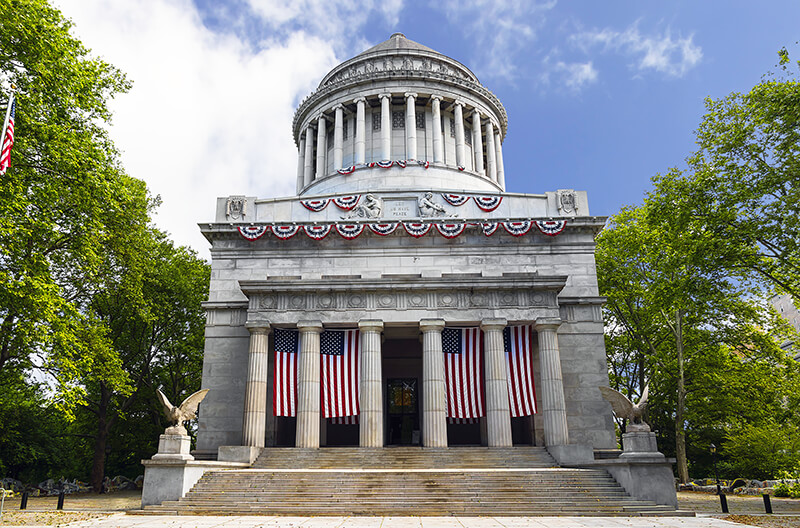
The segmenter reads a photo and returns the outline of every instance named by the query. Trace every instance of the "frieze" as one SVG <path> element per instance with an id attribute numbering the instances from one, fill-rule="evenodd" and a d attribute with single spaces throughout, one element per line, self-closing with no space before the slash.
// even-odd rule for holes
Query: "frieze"
<path id="1" fill-rule="evenodd" d="M 346 81 L 357 80 L 363 77 L 368 77 L 383 72 L 416 72 L 437 74 L 456 79 L 473 81 L 472 77 L 460 70 L 442 61 L 425 57 L 390 57 L 386 58 L 378 58 L 357 63 L 343 69 L 324 81 L 323 87 L 332 86 Z"/>

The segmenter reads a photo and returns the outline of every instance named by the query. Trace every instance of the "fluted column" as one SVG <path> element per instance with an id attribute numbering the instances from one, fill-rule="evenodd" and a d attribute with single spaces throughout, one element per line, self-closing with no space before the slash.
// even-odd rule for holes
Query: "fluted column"
<path id="1" fill-rule="evenodd" d="M 333 163 L 334 161 L 333 169 L 336 170 L 342 168 L 343 152 L 343 105 L 339 104 L 334 107 L 335 112 L 334 129 Z"/>
<path id="2" fill-rule="evenodd" d="M 481 328 L 484 334 L 485 370 L 486 404 L 486 418 L 489 447 L 507 447 L 513 445 L 512 439 L 510 409 L 503 337 L 503 330 L 507 324 L 506 319 L 487 319 L 482 321 Z"/>
<path id="3" fill-rule="evenodd" d="M 390 108 L 391 94 L 388 93 L 378 94 L 381 101 L 381 160 L 383 161 L 391 159 L 391 110 Z"/>
<path id="4" fill-rule="evenodd" d="M 423 446 L 428 447 L 447 447 L 446 406 L 445 370 L 441 334 L 445 324 L 444 320 L 438 319 L 421 319 L 420 328 L 423 334 L 423 422 L 422 426 Z"/>
<path id="5" fill-rule="evenodd" d="M 317 150 L 316 169 L 315 180 L 318 180 L 325 176 L 326 168 L 327 140 L 327 132 L 326 119 L 323 113 L 318 117 L 317 136 Z"/>
<path id="6" fill-rule="evenodd" d="M 245 446 L 264 447 L 266 434 L 267 391 L 268 369 L 268 338 L 271 326 L 267 323 L 259 323 L 255 325 L 247 325 L 250 334 L 248 372 L 246 386 L 243 421 L 242 444 Z"/>
<path id="7" fill-rule="evenodd" d="M 497 178 L 497 182 L 504 191 L 505 189 L 504 167 L 502 150 L 500 129 L 495 131 L 495 140 L 494 142 L 496 154 Z"/>
<path id="8" fill-rule="evenodd" d="M 472 130 L 475 171 L 480 174 L 484 172 L 483 157 L 483 152 L 481 134 L 481 120 L 479 111 L 475 109 L 472 115 Z"/>
<path id="9" fill-rule="evenodd" d="M 416 100 L 418 93 L 404 93 L 406 100 L 406 155 L 406 159 L 411 160 L 417 160 L 417 144 L 416 121 L 416 110 L 415 108 Z"/>
<path id="10" fill-rule="evenodd" d="M 360 408 L 359 429 L 360 439 L 359 443 L 361 447 L 383 447 L 384 443 L 381 349 L 381 332 L 383 328 L 383 322 L 379 320 L 361 320 L 359 326 L 361 343 L 360 372 Z"/>
<path id="11" fill-rule="evenodd" d="M 304 168 L 304 172 L 303 181 L 305 187 L 311 184 L 313 180 L 314 169 L 313 160 L 314 140 L 313 133 L 313 129 L 310 124 L 306 129 L 305 134 L 305 145 Z"/>
<path id="12" fill-rule="evenodd" d="M 305 137 L 302 133 L 299 139 L 298 153 L 297 178 L 296 189 L 298 195 L 301 191 L 304 184 L 305 158 Z"/>
<path id="13" fill-rule="evenodd" d="M 354 100 L 356 107 L 355 144 L 355 164 L 361 164 L 365 163 L 365 107 L 366 99 L 363 97 L 359 97 Z"/>
<path id="14" fill-rule="evenodd" d="M 464 101 L 455 101 L 454 112 L 456 148 L 456 163 L 458 167 L 465 167 L 465 141 L 464 132 L 463 111 Z"/>
<path id="15" fill-rule="evenodd" d="M 431 95 L 432 111 L 432 127 L 433 159 L 434 163 L 442 163 L 444 160 L 444 155 L 442 131 L 441 120 L 441 109 L 440 105 L 442 97 L 438 95 Z"/>
<path id="16" fill-rule="evenodd" d="M 569 441 L 565 401 L 557 333 L 561 320 L 557 318 L 537 319 L 535 326 L 538 333 L 538 344 L 541 369 L 541 402 L 545 442 L 546 446 L 557 445 L 567 445 Z"/>
<path id="17" fill-rule="evenodd" d="M 494 133 L 494 128 L 492 122 L 488 119 L 485 126 L 485 133 L 487 145 L 486 144 L 487 160 L 487 177 L 493 181 L 497 181 L 497 171 L 495 158 Z"/>
<path id="18" fill-rule="evenodd" d="M 316 321 L 302 321 L 297 324 L 300 335 L 300 351 L 298 361 L 298 391 L 296 437 L 296 447 L 318 448 L 320 440 L 320 335 L 323 330 L 322 322 Z"/>

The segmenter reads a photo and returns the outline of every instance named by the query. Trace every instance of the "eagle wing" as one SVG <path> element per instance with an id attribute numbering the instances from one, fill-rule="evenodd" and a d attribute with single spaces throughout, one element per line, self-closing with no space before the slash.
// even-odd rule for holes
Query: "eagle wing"
<path id="1" fill-rule="evenodd" d="M 646 404 L 648 399 L 649 391 L 649 384 L 646 384 L 643 392 L 639 402 L 638 401 L 638 406 L 643 408 Z"/>
<path id="2" fill-rule="evenodd" d="M 614 412 L 618 418 L 629 418 L 634 405 L 626 396 L 619 392 L 610 388 L 601 386 L 599 389 L 603 398 L 607 400 L 611 405 Z"/>
<path id="3" fill-rule="evenodd" d="M 174 419 L 172 411 L 173 406 L 163 392 L 159 389 L 157 389 L 157 394 L 160 401 L 163 407 L 164 412 L 168 420 L 173 421 Z"/>
<path id="4" fill-rule="evenodd" d="M 199 405 L 209 391 L 209 389 L 203 389 L 194 393 L 185 399 L 180 406 L 180 410 L 183 415 L 185 420 L 190 420 L 194 418 Z"/>

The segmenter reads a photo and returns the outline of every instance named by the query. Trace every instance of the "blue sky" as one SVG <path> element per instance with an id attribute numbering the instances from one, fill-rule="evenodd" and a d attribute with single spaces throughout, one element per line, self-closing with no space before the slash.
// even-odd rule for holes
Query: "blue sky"
<path id="1" fill-rule="evenodd" d="M 612 215 L 626 204 L 640 203 L 653 175 L 681 165 L 694 147 L 694 131 L 704 112 L 703 99 L 749 89 L 777 63 L 777 51 L 785 45 L 796 59 L 800 58 L 800 2 L 729 0 L 654 2 L 440 0 L 434 3 L 405 0 L 365 1 L 335 0 L 53 0 L 75 24 L 75 34 L 99 55 L 126 71 L 134 83 L 133 91 L 114 100 L 115 120 L 111 131 L 129 173 L 144 180 L 164 201 L 155 221 L 181 244 L 191 245 L 206 257 L 208 245 L 195 224 L 212 220 L 216 196 L 243 194 L 265 197 L 294 194 L 296 155 L 290 129 L 293 110 L 332 66 L 397 32 L 463 62 L 501 99 L 509 114 L 509 131 L 503 147 L 508 191 L 538 193 L 565 187 L 588 191 L 592 215 Z"/>

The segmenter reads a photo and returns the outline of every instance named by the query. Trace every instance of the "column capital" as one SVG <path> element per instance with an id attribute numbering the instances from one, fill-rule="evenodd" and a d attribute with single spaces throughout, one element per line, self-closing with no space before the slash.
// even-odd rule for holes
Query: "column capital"
<path id="1" fill-rule="evenodd" d="M 406 99 L 411 98 L 417 98 L 418 96 L 418 94 L 413 92 L 407 92 L 403 94 Z"/>
<path id="2" fill-rule="evenodd" d="M 383 330 L 384 324 L 382 320 L 368 319 L 358 321 L 358 326 L 360 331 L 366 331 L 379 332 Z"/>
<path id="3" fill-rule="evenodd" d="M 362 96 L 355 98 L 352 102 L 356 104 L 361 103 L 366 103 L 366 98 L 363 96 Z"/>
<path id="4" fill-rule="evenodd" d="M 327 116 L 323 113 L 322 113 L 317 116 L 316 120 L 319 122 L 328 120 Z"/>
<path id="5" fill-rule="evenodd" d="M 339 103 L 333 106 L 334 111 L 335 110 L 339 110 L 344 109 L 344 105 L 341 103 Z"/>
<path id="6" fill-rule="evenodd" d="M 535 321 L 534 326 L 537 332 L 549 330 L 555 331 L 559 328 L 563 321 L 559 318 L 540 318 Z"/>
<path id="7" fill-rule="evenodd" d="M 503 318 L 492 318 L 490 319 L 482 319 L 480 326 L 481 330 L 486 331 L 502 331 L 508 324 L 507 319 Z"/>
<path id="8" fill-rule="evenodd" d="M 378 94 L 378 96 L 380 99 L 384 99 L 385 98 L 391 100 L 392 94 L 390 93 L 380 93 L 382 94 Z"/>
<path id="9" fill-rule="evenodd" d="M 297 326 L 298 330 L 305 332 L 310 332 L 321 333 L 323 330 L 323 326 L 321 321 L 317 320 L 307 320 L 305 321 L 298 321 Z"/>
<path id="10" fill-rule="evenodd" d="M 462 109 L 466 105 L 465 101 L 458 99 L 456 99 L 453 103 L 453 105 L 462 107 Z"/>
<path id="11" fill-rule="evenodd" d="M 433 101 L 437 101 L 441 102 L 443 100 L 443 96 L 437 94 L 433 94 L 430 96 L 430 100 Z"/>
<path id="12" fill-rule="evenodd" d="M 473 108 L 472 111 L 473 117 L 476 116 L 479 118 L 483 118 L 483 115 L 478 108 Z"/>
<path id="13" fill-rule="evenodd" d="M 265 335 L 269 334 L 271 330 L 271 326 L 269 322 L 263 321 L 249 321 L 245 323 L 245 326 L 251 334 L 261 335 Z"/>
<path id="14" fill-rule="evenodd" d="M 442 319 L 421 319 L 419 323 L 420 328 L 423 333 L 434 332 L 439 332 L 444 329 L 445 325 L 445 321 Z"/>

